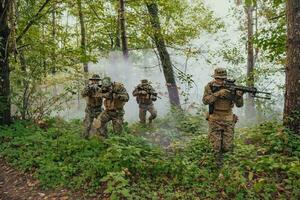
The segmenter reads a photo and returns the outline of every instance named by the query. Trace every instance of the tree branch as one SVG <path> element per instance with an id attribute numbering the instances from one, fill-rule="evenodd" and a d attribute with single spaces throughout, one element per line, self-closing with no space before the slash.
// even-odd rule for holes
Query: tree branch
<path id="1" fill-rule="evenodd" d="M 34 23 L 36 20 L 40 18 L 40 14 L 46 6 L 51 0 L 46 0 L 43 5 L 42 5 L 38 11 L 29 22 L 19 36 L 17 37 L 16 42 L 18 43 L 23 37 Z"/>

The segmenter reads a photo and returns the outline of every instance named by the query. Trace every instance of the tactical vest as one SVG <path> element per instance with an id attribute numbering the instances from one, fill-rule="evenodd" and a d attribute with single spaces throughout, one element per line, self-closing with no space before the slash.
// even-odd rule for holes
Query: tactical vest
<path id="1" fill-rule="evenodd" d="M 138 91 L 142 91 L 142 90 L 147 92 L 147 94 L 138 94 L 136 98 L 138 104 L 144 104 L 148 105 L 153 103 L 153 101 L 152 101 L 150 92 L 151 90 L 150 85 L 145 85 L 139 84 L 137 88 L 138 88 Z"/>
<path id="2" fill-rule="evenodd" d="M 122 110 L 126 102 L 122 101 L 121 100 L 112 98 L 113 99 L 105 99 L 104 102 L 105 109 L 108 110 L 112 111 L 115 110 Z M 113 85 L 113 89 L 112 87 L 113 93 L 118 93 L 118 90 L 122 89 L 124 87 L 123 84 L 119 83 L 116 83 L 116 81 Z"/>
<path id="3" fill-rule="evenodd" d="M 101 107 L 102 105 L 102 98 L 93 96 L 89 96 L 88 98 L 87 96 L 87 106 L 92 107 Z"/>
<path id="4" fill-rule="evenodd" d="M 214 113 L 210 114 L 209 119 L 214 120 L 218 120 L 231 121 L 233 120 L 233 116 L 232 109 L 234 106 L 234 104 L 232 100 L 223 98 L 217 98 L 217 99 L 214 103 L 213 108 L 214 106 L 213 112 Z M 224 89 L 221 87 L 214 87 L 215 82 L 212 82 L 209 84 L 212 91 L 214 93 L 221 89 Z"/>

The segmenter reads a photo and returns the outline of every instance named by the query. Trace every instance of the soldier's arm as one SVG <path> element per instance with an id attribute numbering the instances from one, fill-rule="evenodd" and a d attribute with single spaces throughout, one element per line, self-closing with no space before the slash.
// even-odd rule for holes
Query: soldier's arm
<path id="1" fill-rule="evenodd" d="M 151 94 L 155 94 L 156 92 L 154 88 L 150 85 L 150 92 Z"/>
<path id="2" fill-rule="evenodd" d="M 85 87 L 81 93 L 82 97 L 86 97 L 89 96 L 91 91 L 90 92 L 90 88 L 88 84 L 86 87 L 85 85 Z"/>
<path id="3" fill-rule="evenodd" d="M 202 100 L 202 101 L 205 105 L 212 104 L 217 100 L 217 98 L 213 93 L 210 86 L 208 85 L 206 85 L 204 92 L 204 94 Z"/>
<path id="4" fill-rule="evenodd" d="M 134 95 L 132 96 L 137 96 L 138 94 L 138 88 L 136 86 L 135 88 L 132 94 Z"/>
<path id="5" fill-rule="evenodd" d="M 129 100 L 129 96 L 125 88 L 126 87 L 122 87 L 116 94 L 116 97 L 120 100 L 126 102 L 130 101 Z"/>

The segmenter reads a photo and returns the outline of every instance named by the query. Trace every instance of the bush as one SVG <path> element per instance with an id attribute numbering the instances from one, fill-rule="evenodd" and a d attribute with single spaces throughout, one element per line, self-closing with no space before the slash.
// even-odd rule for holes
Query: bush
<path id="1" fill-rule="evenodd" d="M 196 116 L 181 116 L 183 127 L 179 123 L 176 134 L 180 138 L 189 136 L 189 140 L 175 140 L 176 144 L 169 145 L 171 149 L 165 149 L 150 142 L 138 134 L 145 132 L 157 132 L 160 128 L 158 124 L 163 124 L 165 129 L 171 118 L 161 120 L 153 127 L 142 127 L 136 124 L 127 126 L 124 134 L 118 136 L 110 134 L 108 139 L 104 140 L 93 138 L 86 140 L 80 138 L 79 134 L 82 130 L 82 124 L 78 121 L 66 122 L 62 120 L 48 119 L 49 128 L 44 130 L 29 122 L 20 121 L 8 127 L 0 127 L 0 154 L 15 167 L 23 171 L 33 173 L 40 182 L 42 187 L 46 188 L 67 187 L 73 189 L 82 189 L 88 193 L 101 193 L 109 195 L 111 199 L 162 199 L 193 199 L 197 197 L 208 199 L 298 199 L 300 194 L 300 167 L 299 156 L 300 139 L 284 130 L 280 124 L 273 122 L 264 123 L 256 127 L 237 130 L 234 153 L 229 153 L 224 156 L 224 165 L 220 170 L 216 167 L 214 154 L 210 147 L 206 136 L 198 130 L 198 134 L 189 134 L 186 124 L 194 124 Z"/>

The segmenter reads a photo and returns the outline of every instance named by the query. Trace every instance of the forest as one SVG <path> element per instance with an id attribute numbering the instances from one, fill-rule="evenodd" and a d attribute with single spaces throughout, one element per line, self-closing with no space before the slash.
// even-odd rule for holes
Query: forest
<path id="1" fill-rule="evenodd" d="M 100 199 L 108 200 L 139 199 L 188 199 L 300 199 L 300 0 L 0 0 L 0 199 L 7 200 L 51 199 L 55 200 Z"/>

